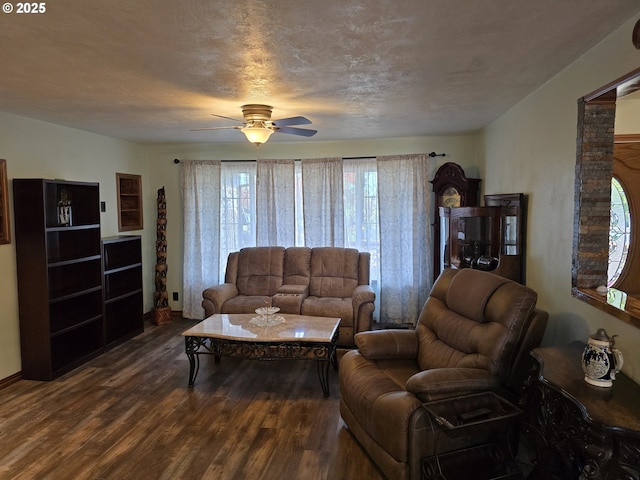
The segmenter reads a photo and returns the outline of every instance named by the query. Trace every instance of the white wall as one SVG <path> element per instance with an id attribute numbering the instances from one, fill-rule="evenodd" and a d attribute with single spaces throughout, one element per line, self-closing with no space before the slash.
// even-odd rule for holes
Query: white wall
<path id="1" fill-rule="evenodd" d="M 287 158 L 358 157 L 418 153 L 446 153 L 446 157 L 435 157 L 430 159 L 430 179 L 441 164 L 450 161 L 460 164 L 468 177 L 478 177 L 480 173 L 476 156 L 479 135 L 470 134 L 461 136 L 414 137 L 348 142 L 315 142 L 311 141 L 279 142 L 270 142 L 260 147 L 259 158 Z M 150 185 L 154 190 L 164 186 L 167 198 L 167 258 L 168 268 L 167 289 L 171 300 L 171 292 L 180 292 L 180 302 L 169 301 L 173 310 L 182 310 L 182 261 L 183 255 L 182 218 L 180 190 L 180 166 L 173 163 L 173 159 L 208 160 L 256 160 L 256 148 L 247 142 L 238 144 L 186 144 L 149 146 L 147 150 L 149 169 Z"/>
<path id="2" fill-rule="evenodd" d="M 640 382 L 640 330 L 571 297 L 571 277 L 577 123 L 577 99 L 630 72 L 640 66 L 640 54 L 631 44 L 631 34 L 636 19 L 632 19 L 594 48 L 501 117 L 485 130 L 483 151 L 485 168 L 482 175 L 487 192 L 523 192 L 529 195 L 527 249 L 527 284 L 538 292 L 540 306 L 550 312 L 550 321 L 545 338 L 545 344 L 561 345 L 576 340 L 584 341 L 600 327 L 605 327 L 609 335 L 617 334 L 617 344 L 626 356 L 623 372 Z"/>
<path id="3" fill-rule="evenodd" d="M 100 199 L 107 203 L 107 211 L 101 214 L 101 236 L 109 236 L 118 234 L 115 172 L 143 174 L 143 189 L 148 190 L 143 147 L 97 135 L 0 112 L 0 158 L 6 158 L 9 193 L 12 244 L 0 245 L 0 330 L 0 380 L 21 371 L 16 261 L 11 179 L 16 178 L 59 178 L 77 181 L 96 181 L 100 183 Z M 152 306 L 153 281 L 152 276 L 153 267 L 144 264 L 145 278 L 145 309 L 150 310 Z M 155 228 L 153 206 L 145 199 L 145 231 L 155 232 Z M 149 235 L 141 231 L 129 232 L 139 234 Z"/>
<path id="4" fill-rule="evenodd" d="M 624 98 L 617 101 L 616 106 L 615 134 L 640 134 L 640 99 L 635 98 L 640 94 L 635 94 L 632 99 L 628 99 Z"/>

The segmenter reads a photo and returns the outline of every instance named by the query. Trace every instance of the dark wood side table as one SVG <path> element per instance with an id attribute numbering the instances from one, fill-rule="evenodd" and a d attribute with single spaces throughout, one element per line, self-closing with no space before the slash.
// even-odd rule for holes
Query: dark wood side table
<path id="1" fill-rule="evenodd" d="M 580 360 L 585 345 L 578 342 L 565 347 L 550 347 L 534 349 L 531 354 L 535 360 L 535 366 L 529 379 L 523 399 L 525 418 L 523 429 L 526 439 L 532 443 L 536 459 L 530 479 L 614 479 L 635 480 L 640 479 L 640 386 L 623 374 L 618 374 L 612 388 L 592 387 L 585 382 Z"/>

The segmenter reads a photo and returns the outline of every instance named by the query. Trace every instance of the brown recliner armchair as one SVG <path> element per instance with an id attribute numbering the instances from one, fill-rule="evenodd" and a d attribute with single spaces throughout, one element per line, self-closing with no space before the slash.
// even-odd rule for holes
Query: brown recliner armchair
<path id="1" fill-rule="evenodd" d="M 421 458 L 435 454 L 468 447 L 481 442 L 482 431 L 474 436 L 450 437 L 436 434 L 430 418 L 422 403 L 486 391 L 494 391 L 513 401 L 517 397 L 530 365 L 528 353 L 541 343 L 548 316 L 546 312 L 536 309 L 537 294 L 525 286 L 490 273 L 469 269 L 455 270 L 447 269 L 437 279 L 421 313 L 415 330 L 384 330 L 358 333 L 355 338 L 357 349 L 345 354 L 340 363 L 339 374 L 341 394 L 340 413 L 348 428 L 385 475 L 391 479 L 419 479 Z"/>

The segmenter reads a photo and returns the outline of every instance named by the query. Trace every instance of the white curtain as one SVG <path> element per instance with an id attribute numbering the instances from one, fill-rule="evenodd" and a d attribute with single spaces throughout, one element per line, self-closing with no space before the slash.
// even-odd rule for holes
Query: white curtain
<path id="1" fill-rule="evenodd" d="M 380 240 L 377 167 L 375 158 L 343 159 L 344 221 L 345 247 L 353 248 L 370 253 L 370 284 L 376 295 L 374 315 L 374 320 L 379 321 L 380 303 Z"/>
<path id="2" fill-rule="evenodd" d="M 376 316 L 383 323 L 415 323 L 431 287 L 432 260 L 429 216 L 428 155 L 405 155 L 368 159 L 344 160 L 337 158 L 303 160 L 300 173 L 293 161 L 267 160 L 255 162 L 183 161 L 181 166 L 184 218 L 184 272 L 183 315 L 188 318 L 202 318 L 201 295 L 203 289 L 223 282 L 228 254 L 245 247 L 264 245 L 346 246 L 369 252 L 371 256 L 371 285 L 376 292 Z"/>
<path id="3" fill-rule="evenodd" d="M 183 279 L 183 317 L 196 319 L 204 317 L 204 311 L 201 306 L 202 292 L 205 288 L 219 283 L 220 211 L 220 161 L 191 161 L 185 160 L 180 163 L 183 211 L 184 236 Z"/>
<path id="4" fill-rule="evenodd" d="M 341 158 L 326 158 L 322 159 L 302 159 L 302 191 L 304 202 L 304 233 L 305 245 L 309 247 L 328 246 L 342 247 L 344 243 L 343 204 L 343 174 Z"/>
<path id="5" fill-rule="evenodd" d="M 286 247 L 295 245 L 295 160 L 257 160 L 256 202 L 257 214 L 256 220 L 257 246 L 282 246 Z"/>
<path id="6" fill-rule="evenodd" d="M 242 161 L 238 162 L 224 161 L 221 166 L 221 173 L 219 186 L 220 198 L 220 227 L 219 270 L 221 281 L 224 281 L 224 277 L 228 255 L 243 248 L 256 246 L 256 162 Z"/>
<path id="7" fill-rule="evenodd" d="M 432 271 L 432 255 L 429 219 L 428 156 L 424 154 L 412 155 L 377 157 L 380 228 L 380 266 L 381 270 L 380 311 L 381 321 L 391 323 L 410 323 L 415 324 L 431 287 Z"/>

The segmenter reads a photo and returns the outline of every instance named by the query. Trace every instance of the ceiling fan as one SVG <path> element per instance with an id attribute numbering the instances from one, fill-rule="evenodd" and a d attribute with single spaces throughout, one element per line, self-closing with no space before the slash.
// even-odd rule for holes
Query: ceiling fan
<path id="1" fill-rule="evenodd" d="M 212 114 L 214 116 L 240 123 L 241 125 L 231 126 L 193 129 L 192 131 L 203 131 L 225 129 L 239 129 L 244 133 L 249 142 L 259 145 L 265 143 L 274 132 L 310 137 L 316 134 L 316 130 L 292 127 L 294 125 L 306 125 L 311 124 L 311 121 L 304 117 L 300 116 L 287 118 L 276 120 L 271 120 L 272 109 L 274 108 L 268 105 L 256 104 L 248 104 L 241 107 L 244 119 L 244 121 L 220 115 Z"/>

